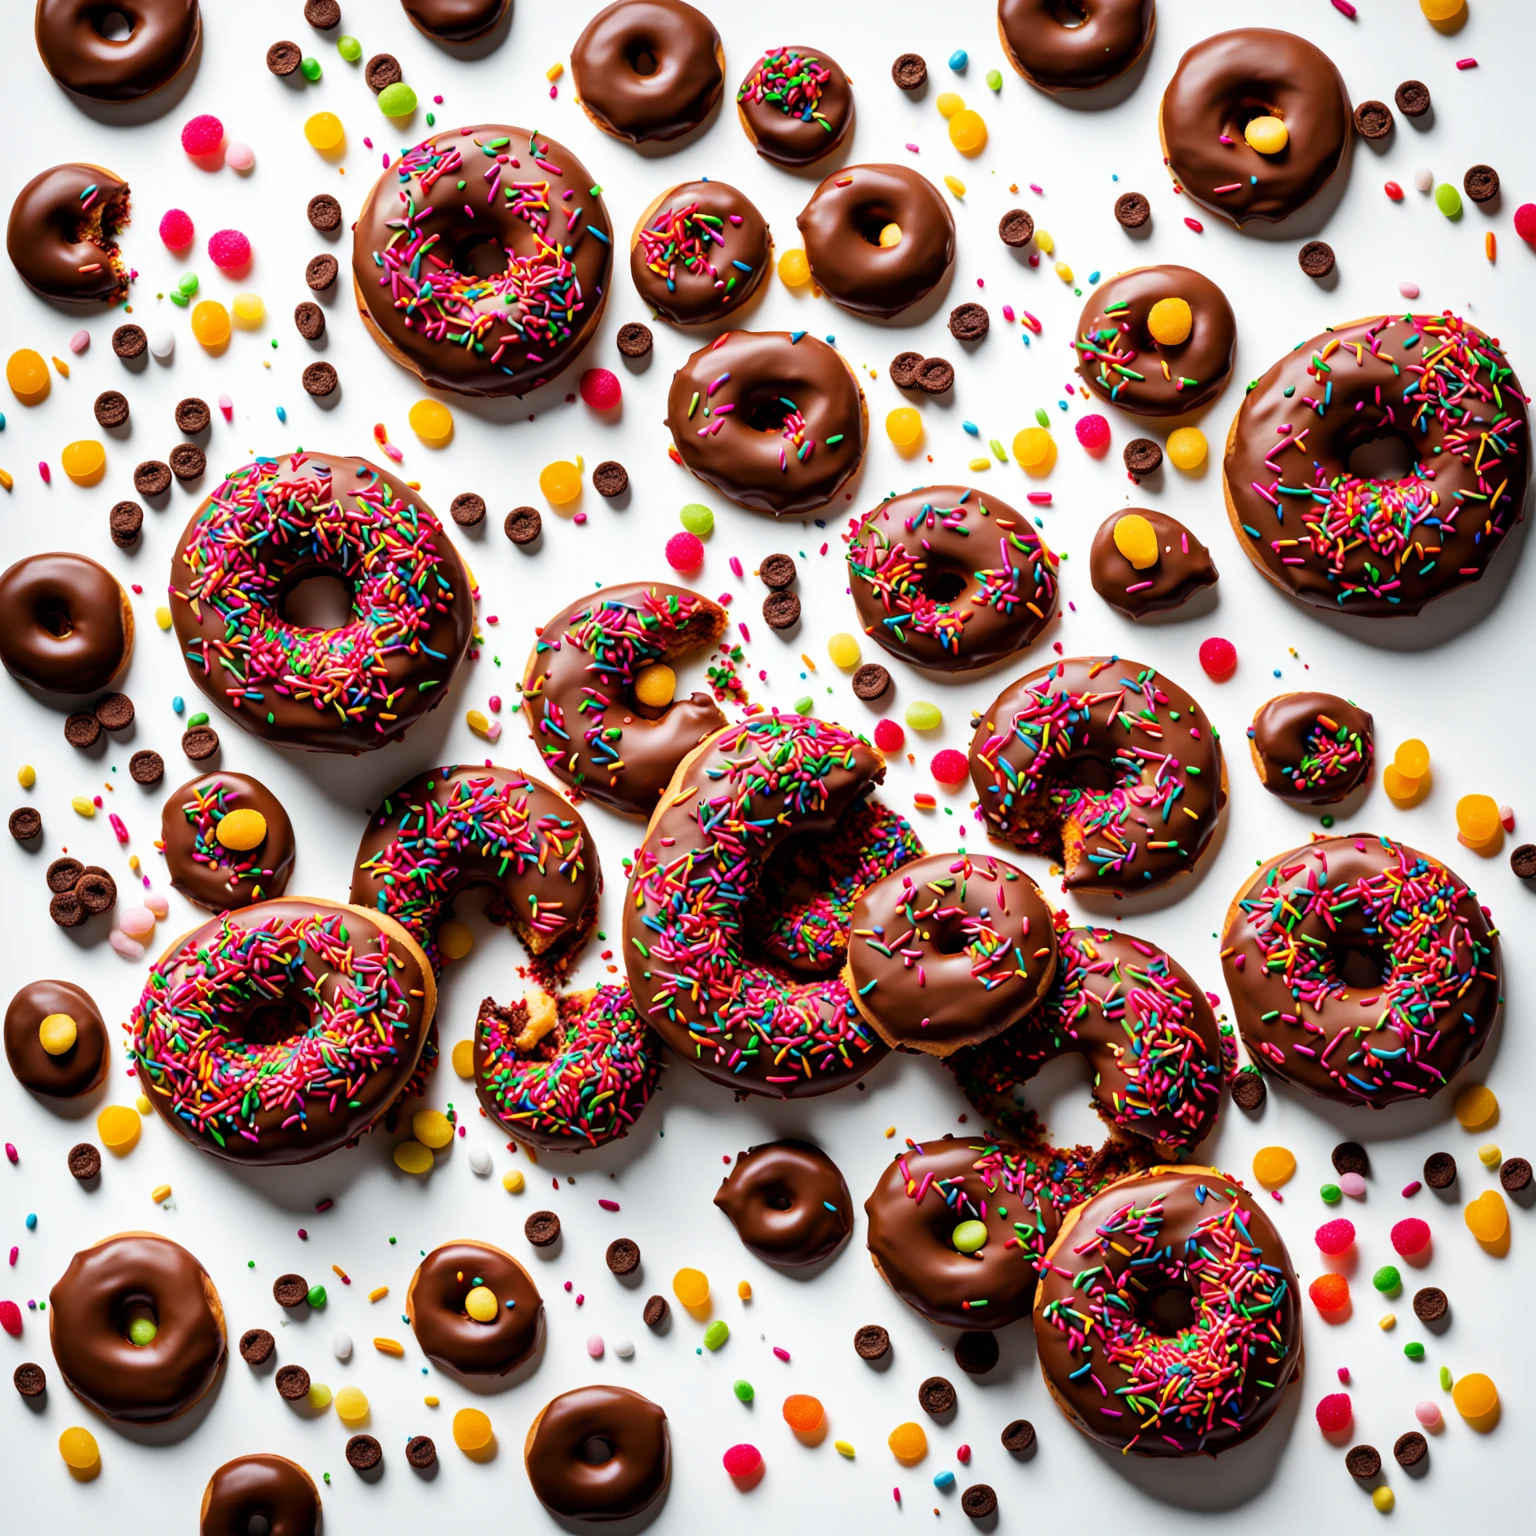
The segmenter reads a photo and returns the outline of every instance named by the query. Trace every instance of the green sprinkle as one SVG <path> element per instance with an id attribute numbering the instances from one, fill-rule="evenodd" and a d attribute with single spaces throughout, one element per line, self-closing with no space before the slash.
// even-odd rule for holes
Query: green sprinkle
<path id="1" fill-rule="evenodd" d="M 205 725 L 209 723 L 209 715 L 205 712 L 199 712 L 189 717 L 187 724 L 189 729 L 196 726 Z"/>
<path id="2" fill-rule="evenodd" d="M 1439 1372 L 1440 1387 L 1444 1390 L 1451 1390 L 1453 1383 L 1453 1377 L 1448 1367 L 1442 1366 Z"/>
<path id="3" fill-rule="evenodd" d="M 1326 1183 L 1320 1188 L 1320 1195 L 1324 1202 L 1331 1205 L 1339 1202 L 1342 1197 L 1342 1192 L 1338 1184 Z"/>
<path id="4" fill-rule="evenodd" d="M 1037 422 L 1041 427 L 1049 429 L 1051 422 L 1049 417 L 1044 408 L 1037 408 L 1035 412 L 1035 417 Z"/>
<path id="5" fill-rule="evenodd" d="M 1000 71 L 993 69 L 986 74 L 986 85 L 994 92 L 1000 91 L 1002 83 L 1002 77 Z"/>
<path id="6" fill-rule="evenodd" d="M 189 296 L 196 293 L 199 287 L 199 280 L 196 274 L 192 272 L 188 272 L 179 279 L 178 288 L 181 293 Z"/>

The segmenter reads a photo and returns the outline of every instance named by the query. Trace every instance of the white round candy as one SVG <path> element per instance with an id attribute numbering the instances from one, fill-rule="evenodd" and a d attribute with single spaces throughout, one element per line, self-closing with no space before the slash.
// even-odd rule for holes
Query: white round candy
<path id="1" fill-rule="evenodd" d="M 171 358 L 175 349 L 175 333 L 170 327 L 163 327 L 156 330 L 149 339 L 149 349 L 153 357 L 162 361 Z"/>
<path id="2" fill-rule="evenodd" d="M 478 1145 L 471 1148 L 468 1155 L 469 1164 L 473 1172 L 478 1176 L 486 1176 L 492 1171 L 492 1157 L 488 1150 Z"/>
<path id="3" fill-rule="evenodd" d="M 339 1331 L 334 1334 L 332 1341 L 332 1347 L 333 1353 L 338 1360 L 344 1361 L 350 1358 L 353 1350 L 353 1343 L 349 1334 L 343 1331 Z"/>
<path id="4" fill-rule="evenodd" d="M 1425 167 L 1417 170 L 1414 175 L 1414 184 L 1421 193 L 1429 193 L 1434 184 L 1434 177 L 1432 172 L 1429 168 Z"/>
<path id="5" fill-rule="evenodd" d="M 634 1355 L 635 1347 L 633 1340 L 627 1337 L 620 1337 L 612 1340 L 612 1347 L 614 1354 L 623 1359 L 629 1359 Z"/>

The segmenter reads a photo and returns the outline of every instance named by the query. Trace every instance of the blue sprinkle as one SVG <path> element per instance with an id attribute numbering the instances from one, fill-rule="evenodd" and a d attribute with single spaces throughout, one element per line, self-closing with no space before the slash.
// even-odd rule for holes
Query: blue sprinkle
<path id="1" fill-rule="evenodd" d="M 979 436 L 979 428 L 972 422 L 966 419 L 962 424 L 965 431 L 970 435 L 975 436 Z"/>
<path id="2" fill-rule="evenodd" d="M 185 707 L 183 698 L 180 695 L 173 697 L 172 704 L 173 712 L 179 715 L 183 713 Z"/>
<path id="3" fill-rule="evenodd" d="M 30 1230 L 35 1230 L 38 1219 L 35 1213 L 29 1213 L 25 1220 L 26 1227 Z"/>
<path id="4" fill-rule="evenodd" d="M 1097 284 L 1101 275 L 1098 270 L 1090 272 L 1088 279 L 1090 285 Z"/>
<path id="5" fill-rule="evenodd" d="M 1112 172 L 1112 182 L 1118 182 L 1118 174 Z"/>
<path id="6" fill-rule="evenodd" d="M 6 418 L 3 412 L 0 412 L 0 431 L 4 430 L 6 422 Z"/>
<path id="7" fill-rule="evenodd" d="M 955 1483 L 955 1475 L 952 1471 L 947 1470 L 936 1473 L 932 1481 L 935 1487 L 941 1489 L 947 1489 Z"/>
<path id="8" fill-rule="evenodd" d="M 279 405 L 276 409 L 277 416 L 280 422 L 286 422 L 287 416 L 285 408 Z"/>
<path id="9" fill-rule="evenodd" d="M 836 345 L 834 334 L 828 333 L 824 338 L 827 344 L 834 346 Z"/>
<path id="10" fill-rule="evenodd" d="M 966 50 L 958 49 L 951 54 L 948 63 L 952 71 L 962 72 L 966 69 L 968 62 L 968 54 Z"/>

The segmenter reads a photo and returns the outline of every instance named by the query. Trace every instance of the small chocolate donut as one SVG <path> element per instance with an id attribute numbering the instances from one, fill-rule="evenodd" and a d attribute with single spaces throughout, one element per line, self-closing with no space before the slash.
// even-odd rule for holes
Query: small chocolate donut
<path id="1" fill-rule="evenodd" d="M 1299 805 L 1327 805 L 1343 800 L 1369 780 L 1374 754 L 1372 715 L 1337 695 L 1309 691 L 1287 693 L 1267 701 L 1256 713 L 1248 732 L 1250 751 L 1261 783 L 1273 794 Z"/>
<path id="2" fill-rule="evenodd" d="M 124 670 L 132 650 L 135 626 L 127 595 L 113 576 L 95 561 L 76 553 L 56 552 L 25 556 L 0 575 L 0 660 L 14 676 L 40 690 L 73 695 L 93 694 L 106 687 Z"/>
<path id="3" fill-rule="evenodd" d="M 821 183 L 797 218 L 813 278 L 835 303 L 855 313 L 891 319 L 918 303 L 948 277 L 955 260 L 956 238 L 953 218 L 941 194 L 923 175 L 903 165 L 866 164 L 841 168 Z"/>
<path id="4" fill-rule="evenodd" d="M 1107 517 L 1096 532 L 1090 551 L 1090 578 L 1094 588 L 1107 604 L 1134 621 L 1148 614 L 1179 608 L 1199 591 L 1216 583 L 1218 574 L 1207 547 L 1176 518 L 1155 509 L 1128 507 Z"/>
<path id="5" fill-rule="evenodd" d="M 593 1384 L 561 1394 L 542 1408 L 527 1432 L 524 1449 L 527 1477 L 539 1501 L 557 1518 L 580 1523 L 604 1523 L 636 1517 L 665 1497 L 670 1481 L 670 1440 L 667 1416 L 658 1405 L 639 1394 L 620 1387 Z"/>
<path id="6" fill-rule="evenodd" d="M 276 1454 L 249 1454 L 225 1463 L 214 1472 L 203 1494 L 200 1516 L 199 1536 L 246 1536 L 257 1517 L 265 1521 L 269 1536 L 317 1536 L 321 1528 L 321 1503 L 318 1489 L 309 1474 L 295 1462 Z"/>
<path id="7" fill-rule="evenodd" d="M 684 182 L 663 192 L 640 214 L 631 240 L 630 269 L 637 291 L 666 321 L 682 326 L 708 324 L 740 310 L 759 288 L 771 266 L 772 238 L 761 213 L 743 193 L 721 180 Z"/>
<path id="8" fill-rule="evenodd" d="M 4 1018 L 4 1040 L 7 1059 L 17 1080 L 31 1092 L 53 1098 L 69 1099 L 91 1092 L 103 1082 L 110 1062 L 110 1044 L 106 1027 L 94 1000 L 79 986 L 60 980 L 37 980 L 22 987 L 11 1000 Z M 66 1015 L 75 1022 L 74 1043 L 55 1055 L 44 1046 L 40 1034 L 41 1024 L 53 1015 Z"/>
<path id="9" fill-rule="evenodd" d="M 36 0 L 35 39 L 45 67 L 59 84 L 74 94 L 101 101 L 128 102 L 149 95 L 173 80 L 193 57 L 200 39 L 200 0 L 125 0 L 109 4 L 102 0 Z M 126 19 L 130 30 L 126 36 L 112 41 L 102 34 L 101 24 L 114 13 Z"/>
<path id="10" fill-rule="evenodd" d="M 674 376 L 668 398 L 667 422 L 680 463 L 736 503 L 780 518 L 816 511 L 834 499 L 860 466 L 867 441 L 867 410 L 863 389 L 847 361 L 827 343 L 804 333 L 737 331 L 728 332 L 694 353 Z"/>
<path id="11" fill-rule="evenodd" d="M 68 304 L 115 304 L 126 298 L 129 280 L 113 236 L 128 222 L 130 187 L 106 168 L 86 163 L 65 163 L 40 172 L 21 189 L 12 206 L 7 229 L 7 250 L 12 264 L 28 286 L 45 298 Z"/>
<path id="12" fill-rule="evenodd" d="M 197 905 L 218 913 L 284 894 L 296 855 L 294 835 L 289 816 L 271 791 L 254 777 L 222 771 L 190 779 L 167 798 L 161 816 L 161 839 L 172 886 Z M 242 814 L 226 825 L 225 819 L 237 811 Z"/>
<path id="13" fill-rule="evenodd" d="M 735 96 L 741 125 L 761 157 L 793 169 L 809 165 L 838 150 L 854 123 L 854 104 L 851 85 L 842 68 L 825 53 L 799 46 L 785 45 L 769 49 L 752 65 Z"/>
<path id="14" fill-rule="evenodd" d="M 1155 0 L 999 0 L 997 15 L 998 32 L 1012 66 L 1035 87 L 1052 94 L 1096 88 L 1117 78 L 1136 63 L 1151 41 L 1156 21 Z"/>
<path id="15" fill-rule="evenodd" d="M 714 1198 L 714 1204 L 730 1218 L 744 1246 L 764 1262 L 786 1268 L 810 1265 L 831 1256 L 847 1239 L 852 1229 L 851 1198 L 840 1170 L 823 1150 L 802 1140 L 785 1139 L 752 1147 L 740 1154 Z"/>
<path id="16" fill-rule="evenodd" d="M 423 1258 L 410 1281 L 406 1296 L 406 1315 L 420 1347 L 433 1364 L 464 1377 L 506 1376 L 530 1358 L 541 1345 L 545 1314 L 540 1294 L 525 1268 L 512 1256 L 486 1242 L 462 1239 L 435 1248 Z"/>
<path id="17" fill-rule="evenodd" d="M 616 0 L 587 23 L 570 54 L 574 86 L 584 111 L 602 131 L 634 143 L 668 141 L 685 135 L 703 123 L 719 103 L 724 89 L 724 48 L 717 30 L 703 13 L 680 0 Z"/>
<path id="18" fill-rule="evenodd" d="M 228 1353 L 221 1299 L 205 1269 L 188 1250 L 165 1238 L 147 1232 L 127 1232 L 101 1241 L 77 1253 L 49 1293 L 49 1335 L 54 1354 L 67 1386 L 84 1402 L 111 1421 L 139 1424 L 161 1423 L 176 1418 L 194 1405 L 212 1386 Z M 144 1345 L 133 1342 L 129 1328 L 144 1317 L 153 1324 L 154 1333 Z"/>
<path id="19" fill-rule="evenodd" d="M 512 0 L 402 0 L 404 10 L 417 29 L 435 40 L 459 43 L 473 41 L 494 29 L 511 7 Z"/>

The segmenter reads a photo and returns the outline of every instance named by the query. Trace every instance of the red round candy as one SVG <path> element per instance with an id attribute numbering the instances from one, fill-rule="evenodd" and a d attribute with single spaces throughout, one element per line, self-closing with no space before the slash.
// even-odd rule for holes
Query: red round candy
<path id="1" fill-rule="evenodd" d="M 170 209 L 163 215 L 159 225 L 159 236 L 168 249 L 179 251 L 191 245 L 194 237 L 194 225 L 190 216 L 181 209 Z"/>
<path id="2" fill-rule="evenodd" d="M 680 572 L 695 571 L 704 560 L 704 547 L 699 538 L 690 532 L 683 531 L 673 535 L 665 545 L 665 558 L 672 569 Z"/>
<path id="3" fill-rule="evenodd" d="M 1397 182 L 1390 180 L 1385 183 L 1384 189 L 1389 198 L 1396 202 L 1402 202 L 1405 196 L 1403 189 Z"/>
<path id="4" fill-rule="evenodd" d="M 622 386 L 617 376 L 609 370 L 602 368 L 590 368 L 582 374 L 579 385 L 580 394 L 587 405 L 596 410 L 609 410 L 618 406 L 622 397 Z"/>
<path id="5" fill-rule="evenodd" d="M 1082 417 L 1076 422 L 1075 431 L 1080 444 L 1091 454 L 1102 454 L 1108 447 L 1111 440 L 1111 434 L 1109 422 L 1103 415 L 1095 413 Z"/>
<path id="6" fill-rule="evenodd" d="M 182 129 L 181 140 L 184 151 L 191 156 L 207 156 L 218 150 L 224 140 L 224 126 L 218 118 L 210 114 L 201 114 L 191 119 Z"/>
<path id="7" fill-rule="evenodd" d="M 905 734 L 901 725 L 894 720 L 887 718 L 882 718 L 876 723 L 873 734 L 874 743 L 883 752 L 893 752 L 900 749 L 904 745 Z"/>
<path id="8" fill-rule="evenodd" d="M 249 239 L 240 231 L 231 229 L 219 230 L 209 238 L 207 250 L 210 258 L 221 270 L 239 270 L 251 261 L 252 249 Z"/>
<path id="9" fill-rule="evenodd" d="M 1327 1222 L 1318 1228 L 1315 1237 L 1317 1247 L 1325 1254 L 1332 1256 L 1345 1252 L 1355 1241 L 1355 1228 L 1353 1222 L 1345 1218 L 1338 1218 Z"/>
<path id="10" fill-rule="evenodd" d="M 9 1300 L 0 1300 L 0 1325 L 9 1335 L 18 1336 L 22 1333 L 22 1316 L 20 1308 L 16 1302 Z"/>
<path id="11" fill-rule="evenodd" d="M 1416 1255 L 1428 1247 L 1431 1240 L 1431 1229 L 1426 1222 L 1418 1218 L 1405 1218 L 1392 1226 L 1390 1237 L 1393 1248 L 1400 1256 L 1409 1257 Z"/>
<path id="12" fill-rule="evenodd" d="M 1536 244 L 1536 203 L 1526 203 L 1516 209 L 1513 222 L 1516 233 L 1525 241 Z"/>
<path id="13" fill-rule="evenodd" d="M 1235 646 L 1229 641 L 1220 637 L 1211 637 L 1202 643 L 1199 650 L 1200 667 L 1214 680 L 1223 681 L 1232 676 L 1236 669 L 1238 658 Z"/>
<path id="14" fill-rule="evenodd" d="M 1349 1281 L 1342 1275 L 1329 1273 L 1320 1276 L 1308 1286 L 1308 1295 L 1321 1312 L 1341 1312 L 1350 1305 Z"/>
<path id="15" fill-rule="evenodd" d="M 753 1474 L 762 1464 L 763 1458 L 759 1450 L 751 1444 L 741 1443 L 728 1448 L 722 1458 L 724 1468 L 731 1477 L 744 1477 Z"/>
<path id="16" fill-rule="evenodd" d="M 963 783 L 968 777 L 968 760 L 965 754 L 955 749 L 944 749 L 935 754 L 931 763 L 931 771 L 933 776 L 939 783 L 952 786 Z"/>
<path id="17" fill-rule="evenodd" d="M 1351 1397 L 1344 1393 L 1331 1393 L 1319 1400 L 1315 1412 L 1319 1427 L 1327 1434 L 1341 1433 L 1349 1428 L 1353 1420 Z"/>

